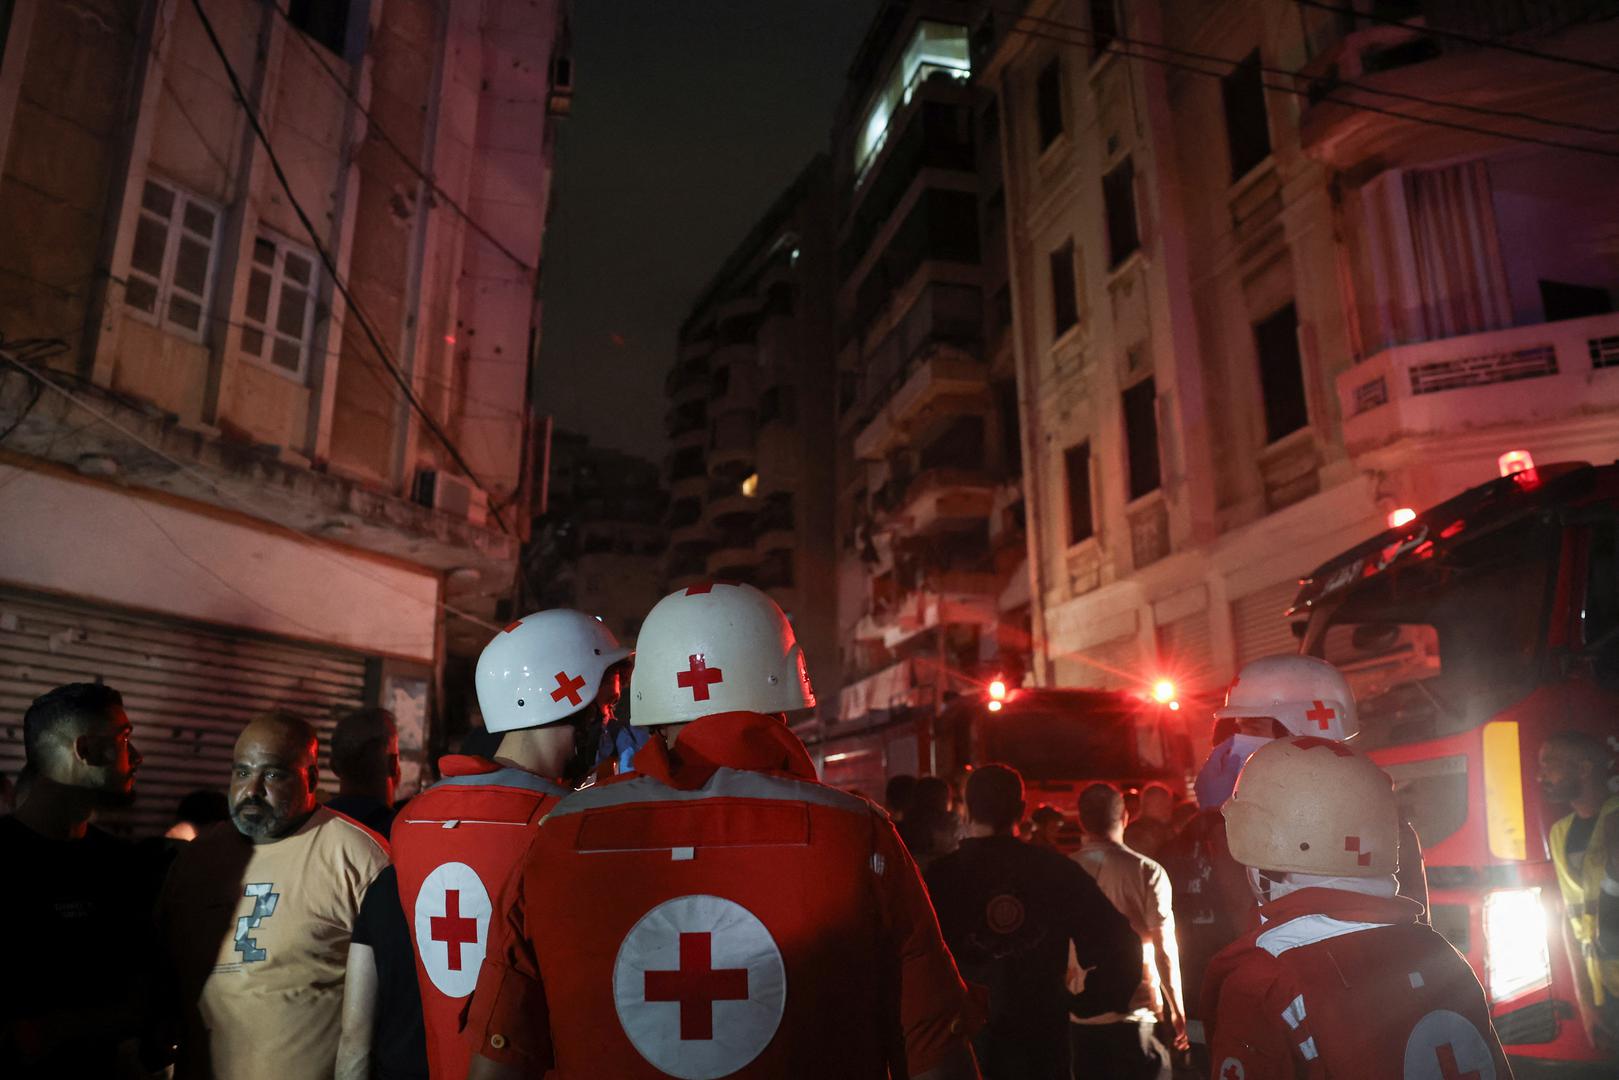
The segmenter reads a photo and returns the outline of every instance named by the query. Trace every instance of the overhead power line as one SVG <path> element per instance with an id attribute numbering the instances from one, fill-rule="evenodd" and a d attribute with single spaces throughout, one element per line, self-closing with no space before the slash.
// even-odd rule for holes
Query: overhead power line
<path id="1" fill-rule="evenodd" d="M 1582 122 L 1550 118 L 1520 111 L 1437 99 L 1421 95 L 1344 79 L 1335 79 L 1324 90 L 1349 89 L 1394 99 L 1503 119 L 1514 119 L 1536 124 L 1603 136 L 1619 136 L 1619 128 L 1603 127 Z M 1129 45 L 1135 45 L 1198 61 L 1228 65 L 1233 71 L 1247 61 L 1245 57 L 1234 60 L 1225 57 L 1134 38 L 1119 34 L 1111 39 Z M 1088 33 L 1094 43 L 1094 32 L 1070 23 L 1028 15 L 1019 15 L 1022 20 L 1049 25 L 1064 31 Z M 1321 81 L 1299 71 L 1260 63 L 1258 67 L 1262 73 L 1295 79 L 1304 79 L 1316 83 Z"/>
<path id="2" fill-rule="evenodd" d="M 470 480 L 481 489 L 492 495 L 491 489 L 478 476 L 454 442 L 418 398 L 409 382 L 392 359 L 387 349 L 339 272 L 336 263 L 310 217 L 296 196 L 279 158 L 241 84 L 240 79 L 221 42 L 213 25 L 200 0 L 191 0 L 191 5 L 197 14 L 212 48 L 223 67 L 234 94 L 256 138 L 264 150 L 279 184 L 332 279 L 377 355 L 395 381 L 410 406 Z M 496 502 L 491 498 L 490 511 L 503 531 L 510 535 L 516 535 L 506 522 Z"/>
<path id="3" fill-rule="evenodd" d="M 317 63 L 340 89 L 346 97 L 367 119 L 367 131 L 373 134 L 396 155 L 407 168 L 429 187 L 436 199 L 446 204 L 478 234 L 529 276 L 531 284 L 537 282 L 538 269 L 517 255 L 437 183 L 430 174 L 423 170 L 389 134 L 360 100 L 352 87 L 330 63 L 319 46 L 315 44 L 297 27 L 288 11 L 279 0 L 271 0 L 272 5 Z"/>
<path id="4" fill-rule="evenodd" d="M 1427 36 L 1457 41 L 1477 47 L 1494 49 L 1555 63 L 1559 63 L 1619 76 L 1619 67 L 1577 57 L 1545 52 L 1496 38 L 1468 34 L 1464 32 L 1426 25 L 1416 25 L 1393 16 L 1376 14 L 1370 11 L 1360 11 L 1338 4 L 1327 3 L 1322 0 L 1294 0 L 1300 5 L 1387 25 L 1402 27 Z"/>
<path id="5" fill-rule="evenodd" d="M 319 539 L 290 526 L 263 517 L 261 508 L 234 494 L 192 464 L 168 452 L 15 355 L 9 345 L 0 346 L 0 360 L 11 365 L 38 384 L 53 391 L 92 417 L 94 421 L 111 428 L 204 485 L 224 502 L 277 530 L 304 542 Z M 366 572 L 328 552 L 317 544 L 310 549 L 342 569 L 368 579 L 415 602 L 431 605 L 457 617 L 497 632 L 500 627 L 481 617 L 439 600 L 427 601 L 403 590 L 385 579 Z M 131 499 L 140 499 L 133 490 L 118 486 L 117 492 Z"/>
<path id="6" fill-rule="evenodd" d="M 1367 103 L 1332 96 L 1330 92 L 1321 97 L 1306 88 L 1260 80 L 1265 89 L 1311 100 L 1317 104 L 1328 102 L 1354 110 L 1374 113 L 1429 126 L 1461 131 L 1509 141 L 1588 154 L 1618 160 L 1619 151 L 1530 135 L 1510 133 L 1437 117 L 1422 116 Z M 1160 56 L 1148 55 L 1121 47 L 1119 38 L 1113 38 L 1108 47 L 1119 55 L 1210 78 L 1224 78 L 1229 71 L 1215 71 Z M 1032 38 L 1054 41 L 1071 46 L 1090 47 L 1096 39 L 1087 28 L 1061 23 L 1066 29 L 1065 33 L 1081 35 L 1079 40 L 1057 33 L 1013 26 L 1008 32 Z M 1242 61 L 1220 58 L 1218 62 L 1235 69 Z M 1150 48 L 1163 49 L 1159 45 L 1136 39 L 1135 43 Z M 1291 78 L 1309 81 L 1308 75 L 1291 72 Z M 1431 105 L 1444 107 L 1446 103 L 1432 100 Z"/>

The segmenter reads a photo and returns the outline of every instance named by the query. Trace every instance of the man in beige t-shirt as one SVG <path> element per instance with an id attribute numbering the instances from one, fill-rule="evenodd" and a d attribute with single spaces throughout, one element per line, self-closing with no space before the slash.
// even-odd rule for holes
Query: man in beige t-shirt
<path id="1" fill-rule="evenodd" d="M 1177 1048 L 1184 1048 L 1184 1017 L 1170 883 L 1161 865 L 1124 844 L 1125 816 L 1123 795 L 1109 783 L 1090 784 L 1080 795 L 1078 810 L 1083 837 L 1081 848 L 1070 856 L 1096 881 L 1101 891 L 1132 926 L 1143 944 L 1143 981 L 1127 1012 L 1071 1019 L 1070 1030 L 1074 1077 L 1114 1080 L 1166 1080 L 1170 1074 L 1169 1054 L 1153 1034 L 1159 1018 L 1169 1022 L 1175 1031 Z"/>
<path id="2" fill-rule="evenodd" d="M 388 863 L 386 843 L 361 825 L 315 804 L 317 733 L 306 721 L 288 714 L 275 714 L 252 721 L 237 740 L 230 790 L 231 821 L 208 830 L 179 856 L 167 880 L 159 907 L 159 925 L 178 991 L 178 1054 L 175 1080 L 329 1080 L 335 1069 L 346 961 L 352 929 L 366 888 Z"/>

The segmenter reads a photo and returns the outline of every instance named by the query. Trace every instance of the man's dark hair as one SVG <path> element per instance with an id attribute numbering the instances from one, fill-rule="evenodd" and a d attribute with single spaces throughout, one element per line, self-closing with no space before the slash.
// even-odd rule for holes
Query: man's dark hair
<path id="1" fill-rule="evenodd" d="M 1021 775 L 1015 768 L 1005 764 L 991 763 L 980 767 L 973 772 L 967 782 L 966 799 L 969 816 L 973 822 L 989 826 L 997 830 L 1008 829 L 1021 818 L 1024 807 L 1024 787 Z"/>
<path id="2" fill-rule="evenodd" d="M 391 711 L 378 707 L 350 710 L 338 718 L 331 740 L 331 764 L 334 772 L 341 778 L 363 782 L 375 781 L 386 776 L 388 768 L 386 757 L 387 743 L 397 732 L 397 719 Z"/>
<path id="3" fill-rule="evenodd" d="M 123 704 L 121 693 L 104 684 L 77 682 L 56 687 L 33 701 L 24 715 L 24 744 L 27 761 L 36 765 L 41 762 L 46 743 L 84 720 L 104 719 L 110 710 Z"/>
<path id="4" fill-rule="evenodd" d="M 1599 775 L 1606 772 L 1615 756 L 1614 751 L 1599 738 L 1585 731 L 1566 729 L 1555 732 L 1547 737 L 1546 743 L 1565 751 L 1579 759 L 1592 762 L 1596 767 Z"/>
<path id="5" fill-rule="evenodd" d="M 889 778 L 885 786 L 884 803 L 891 814 L 902 817 L 914 803 L 917 779 L 914 775 L 900 774 Z"/>
<path id="6" fill-rule="evenodd" d="M 1064 815 L 1061 810 L 1050 804 L 1042 803 L 1033 810 L 1030 816 L 1031 823 L 1037 824 L 1048 820 L 1060 825 L 1064 822 Z"/>
<path id="7" fill-rule="evenodd" d="M 199 830 L 229 818 L 228 797 L 219 790 L 200 789 L 188 793 L 179 800 L 175 815 L 177 821 L 190 823 Z"/>
<path id="8" fill-rule="evenodd" d="M 1094 836 L 1106 836 L 1110 831 L 1124 820 L 1125 812 L 1124 796 L 1115 786 L 1105 783 L 1093 783 L 1082 790 L 1078 803 L 1078 814 L 1081 825 L 1085 832 Z"/>
<path id="9" fill-rule="evenodd" d="M 932 776 L 925 776 L 917 779 L 913 793 L 911 812 L 923 816 L 943 816 L 949 813 L 951 802 L 952 792 L 948 782 L 941 778 Z"/>

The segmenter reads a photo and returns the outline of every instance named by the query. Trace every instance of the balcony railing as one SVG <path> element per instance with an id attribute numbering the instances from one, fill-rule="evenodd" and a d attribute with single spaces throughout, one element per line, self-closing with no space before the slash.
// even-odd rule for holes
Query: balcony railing
<path id="1" fill-rule="evenodd" d="M 1596 410 L 1619 408 L 1619 312 L 1393 347 L 1376 354 L 1337 377 L 1337 388 L 1345 420 L 1345 440 L 1352 452 L 1382 446 L 1402 438 L 1456 434 L 1493 426 L 1552 421 Z"/>

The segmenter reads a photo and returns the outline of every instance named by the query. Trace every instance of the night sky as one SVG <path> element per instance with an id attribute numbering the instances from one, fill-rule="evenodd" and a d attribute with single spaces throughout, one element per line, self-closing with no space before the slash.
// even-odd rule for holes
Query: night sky
<path id="1" fill-rule="evenodd" d="M 722 261 L 814 153 L 825 149 L 845 73 L 875 8 L 874 0 L 583 0 L 572 5 L 576 98 L 560 139 L 555 215 L 546 240 L 539 409 L 554 414 L 558 426 L 589 434 L 594 442 L 660 459 L 664 451 L 662 381 L 674 355 L 676 331 L 689 306 Z"/>

